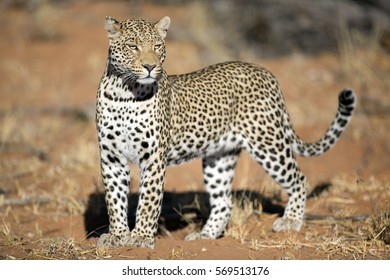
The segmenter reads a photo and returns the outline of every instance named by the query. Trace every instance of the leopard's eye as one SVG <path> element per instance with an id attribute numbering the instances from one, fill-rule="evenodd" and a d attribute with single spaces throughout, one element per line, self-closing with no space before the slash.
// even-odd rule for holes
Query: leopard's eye
<path id="1" fill-rule="evenodd" d="M 133 43 L 127 43 L 126 45 L 130 50 L 134 51 L 138 51 L 139 50 L 137 45 Z"/>
<path id="2" fill-rule="evenodd" d="M 160 48 L 164 45 L 160 44 L 156 44 L 154 47 L 155 51 L 156 50 L 162 49 Z"/>

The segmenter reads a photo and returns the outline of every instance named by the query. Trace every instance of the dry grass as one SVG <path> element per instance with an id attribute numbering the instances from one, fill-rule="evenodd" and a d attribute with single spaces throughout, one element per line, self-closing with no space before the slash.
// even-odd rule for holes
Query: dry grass
<path id="1" fill-rule="evenodd" d="M 358 259 L 362 260 L 369 259 L 388 259 L 389 257 L 388 246 L 379 240 L 367 240 L 366 235 L 359 234 L 359 229 L 354 225 L 354 232 L 348 231 L 348 228 L 340 225 L 336 225 L 346 231 L 344 233 L 338 230 L 333 231 L 329 231 L 319 236 L 303 239 L 295 233 L 286 233 L 285 238 L 281 240 L 259 240 L 253 237 L 248 247 L 253 251 L 260 252 L 264 250 L 271 250 L 275 249 L 280 250 L 289 257 L 286 257 L 289 259 L 294 259 L 295 257 L 301 255 L 302 251 L 306 251 L 305 258 L 312 259 Z M 363 228 L 368 225 L 363 225 L 358 226 Z"/>
<path id="2" fill-rule="evenodd" d="M 378 215 L 375 215 L 371 217 L 370 222 L 371 227 L 369 229 L 369 237 L 368 235 L 369 240 L 376 241 L 381 241 L 388 245 L 390 244 L 390 212 L 383 212 Z"/>
<path id="3" fill-rule="evenodd" d="M 375 154 L 379 152 L 375 150 L 375 146 L 380 146 L 384 149 L 379 153 L 390 154 L 390 148 L 387 144 L 390 136 L 387 128 L 390 124 L 390 95 L 388 94 L 390 90 L 390 59 L 388 59 L 388 53 L 380 46 L 379 39 L 383 31 L 378 29 L 369 36 L 354 32 L 349 31 L 345 28 L 341 28 L 342 39 L 339 42 L 339 55 L 342 69 L 343 79 L 351 85 L 356 91 L 358 95 L 358 102 L 357 113 L 352 122 L 359 125 L 352 124 L 354 140 L 364 139 L 365 143 L 364 149 L 365 153 L 361 166 L 357 171 L 359 175 L 360 170 L 370 165 L 370 158 Z M 390 162 L 383 163 L 388 166 Z"/>
<path id="4" fill-rule="evenodd" d="M 250 231 L 247 227 L 248 220 L 254 215 L 260 215 L 262 211 L 262 207 L 260 202 L 254 202 L 249 199 L 245 194 L 238 197 L 233 198 L 233 206 L 229 223 L 225 232 L 225 236 L 229 236 L 240 241 L 243 244 L 246 240 Z"/>
<path id="5" fill-rule="evenodd" d="M 177 248 L 173 248 L 170 253 L 167 257 L 166 259 L 171 260 L 184 260 L 185 258 L 185 254 L 184 250 L 182 246 L 178 246 Z"/>
<path id="6" fill-rule="evenodd" d="M 279 250 L 281 254 L 275 254 L 281 259 L 302 259 L 301 253 L 306 251 L 305 258 L 334 259 L 386 259 L 390 258 L 389 249 L 389 239 L 390 225 L 389 204 L 390 198 L 389 185 L 378 181 L 372 178 L 366 181 L 358 180 L 354 182 L 340 177 L 335 179 L 335 183 L 332 188 L 309 204 L 309 212 L 311 204 L 322 205 L 332 211 L 326 219 L 312 220 L 307 221 L 301 233 L 289 232 L 283 233 L 281 238 L 270 237 L 269 233 L 264 233 L 259 237 L 251 237 L 249 241 L 245 241 L 251 251 L 262 253 L 263 251 Z M 366 210 L 358 209 L 362 202 L 374 208 L 368 210 L 367 215 L 355 214 Z"/>
<path id="7" fill-rule="evenodd" d="M 92 245 L 88 245 L 82 240 L 77 241 L 72 237 L 46 237 L 46 225 L 38 221 L 42 219 L 57 221 L 70 216 L 83 214 L 85 210 L 85 197 L 94 191 L 92 180 L 89 189 L 84 186 L 85 178 L 83 174 L 92 172 L 96 178 L 100 173 L 93 160 L 97 155 L 90 133 L 79 133 L 84 130 L 84 125 L 59 115 L 58 119 L 38 116 L 40 126 L 32 129 L 26 116 L 15 114 L 2 119 L 0 130 L 4 132 L 2 154 L 13 153 L 15 156 L 0 164 L 1 173 L 2 187 L 0 215 L 2 222 L 0 228 L 0 247 L 3 252 L 0 257 L 4 259 L 103 259 L 132 258 L 110 250 L 98 250 Z M 374 178 L 363 180 L 357 176 L 354 180 L 341 176 L 334 179 L 332 188 L 312 202 L 332 209 L 332 219 L 309 222 L 301 234 L 287 233 L 278 237 L 262 228 L 264 217 L 261 206 L 254 204 L 245 196 L 234 199 L 231 219 L 225 235 L 234 239 L 249 252 L 251 258 L 258 258 L 252 255 L 275 250 L 276 259 L 301 259 L 303 251 L 308 253 L 311 258 L 332 259 L 389 259 L 389 210 L 386 201 L 390 200 L 389 185 Z M 71 123 L 76 126 L 71 132 L 82 136 L 71 140 L 62 147 L 75 145 L 75 149 L 65 153 L 49 147 L 44 151 L 49 155 L 42 159 L 32 150 L 37 150 L 38 144 L 34 148 L 26 150 L 25 146 L 42 141 L 40 133 L 44 131 L 48 139 L 58 140 L 56 133 L 64 130 Z M 370 218 L 359 221 L 352 221 L 349 217 L 354 216 L 358 206 L 356 197 L 377 206 L 368 213 Z M 150 258 L 179 259 L 188 259 L 195 258 L 196 254 L 188 252 L 180 245 L 164 255 L 151 255 Z M 27 228 L 17 226 L 25 222 L 27 215 L 36 220 Z M 17 123 L 24 123 L 15 131 Z M 19 143 L 13 145 L 7 143 Z"/>
<path id="8" fill-rule="evenodd" d="M 386 98 L 386 102 L 390 100 L 388 95 L 384 90 L 390 88 L 390 82 L 387 78 L 390 64 L 389 60 L 384 59 L 387 55 L 380 45 L 379 40 L 381 34 L 381 30 L 376 30 L 369 36 L 361 34 L 357 32 L 349 31 L 345 28 L 341 28 L 342 37 L 339 41 L 339 49 L 341 64 L 346 80 L 353 82 L 354 87 L 362 91 L 363 96 L 367 98 L 377 96 L 377 97 Z"/>
<path id="9" fill-rule="evenodd" d="M 42 75 L 50 64 L 35 61 L 43 58 L 38 57 L 33 60 L 25 55 L 27 48 L 35 43 L 23 36 L 15 38 L 11 36 L 15 53 L 20 52 L 22 57 L 5 57 L 0 64 L 3 80 L 1 91 L 7 100 L 6 105 L 1 102 L 0 121 L 0 259 L 112 259 L 121 258 L 132 259 L 139 249 L 133 249 L 129 254 L 114 250 L 96 249 L 95 245 L 82 237 L 77 239 L 69 228 L 69 217 L 82 217 L 86 206 L 88 195 L 95 191 L 94 182 L 100 180 L 95 127 L 92 120 L 83 121 L 71 115 L 62 115 L 59 109 L 51 108 L 52 104 L 59 106 L 68 99 L 61 96 L 73 91 L 83 93 L 72 88 L 73 70 L 88 72 L 84 69 L 62 70 L 54 76 Z M 269 258 L 290 259 L 314 258 L 319 259 L 389 259 L 390 228 L 390 200 L 389 183 L 374 177 L 362 179 L 358 170 L 355 178 L 339 176 L 332 178 L 332 187 L 328 192 L 313 200 L 308 209 L 323 209 L 330 219 L 307 221 L 301 233 L 272 233 L 266 222 L 276 217 L 269 217 L 245 197 L 235 199 L 231 220 L 225 234 L 234 246 L 248 251 L 251 258 L 261 258 L 261 253 L 272 252 Z M 330 69 L 323 69 L 325 74 L 334 77 L 320 84 L 335 86 L 347 84 L 357 90 L 359 100 L 358 111 L 351 125 L 349 141 L 364 141 L 365 156 L 360 169 L 366 168 L 373 161 L 380 159 L 384 170 L 388 169 L 389 139 L 390 78 L 390 60 L 378 44 L 379 31 L 368 37 L 344 31 L 339 47 L 341 65 L 332 66 L 337 70 L 340 66 L 343 73 L 329 73 Z M 27 34 L 44 41 L 39 42 L 50 54 L 49 41 L 61 36 L 61 26 L 57 24 L 60 17 L 56 8 L 49 3 L 39 7 L 22 22 L 32 22 Z M 282 200 L 281 189 L 268 179 L 261 181 L 258 177 L 250 175 L 250 160 L 243 161 L 240 186 L 246 186 Z M 159 253 L 141 255 L 147 258 L 180 260 L 194 258 L 198 256 L 186 247 L 178 245 Z M 300 98 L 294 108 L 302 113 L 302 126 L 306 125 L 309 107 L 315 113 L 312 98 L 304 101 Z M 218 52 L 221 58 L 232 55 L 219 47 L 207 47 L 207 53 Z M 90 59 L 98 57 L 100 62 L 92 61 L 89 69 L 102 67 L 99 54 L 92 52 Z M 304 80 L 286 89 L 301 92 Z M 158 242 L 164 242 L 168 238 L 171 243 L 180 238 L 172 231 L 173 238 L 162 236 Z M 368 218 L 356 221 L 349 218 L 362 215 Z M 39 104 L 50 109 L 32 108 L 31 104 Z M 363 211 L 360 207 L 363 203 L 371 206 Z M 52 227 L 52 223 L 62 223 L 61 226 Z M 176 46 L 183 46 L 172 37 Z M 194 58 L 197 53 L 197 48 L 193 48 Z M 226 252 L 221 245 L 221 255 Z M 42 105 L 41 100 L 46 100 L 47 104 Z M 88 74 L 88 79 L 92 79 L 93 74 Z M 80 80 L 79 85 L 88 81 Z M 202 42 L 209 38 L 199 38 Z"/>

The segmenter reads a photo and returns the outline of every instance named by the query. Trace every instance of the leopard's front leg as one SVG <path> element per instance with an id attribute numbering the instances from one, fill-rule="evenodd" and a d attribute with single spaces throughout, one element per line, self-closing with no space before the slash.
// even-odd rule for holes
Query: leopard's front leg
<path id="1" fill-rule="evenodd" d="M 136 224 L 131 233 L 131 242 L 133 247 L 145 247 L 154 249 L 155 237 L 158 227 L 158 220 L 160 215 L 163 196 L 165 171 L 166 165 L 165 157 L 163 152 L 150 153 L 151 155 L 141 161 L 140 166 L 141 179 L 139 193 L 139 198 L 136 217 Z"/>
<path id="2" fill-rule="evenodd" d="M 101 235 L 96 246 L 100 247 L 116 247 L 130 244 L 130 233 L 128 225 L 128 217 L 127 213 L 128 209 L 128 198 L 130 179 L 130 171 L 127 160 L 124 156 L 120 156 L 107 149 L 106 145 L 101 145 L 100 153 L 101 159 L 101 170 L 105 191 L 105 197 L 109 218 L 109 233 Z"/>

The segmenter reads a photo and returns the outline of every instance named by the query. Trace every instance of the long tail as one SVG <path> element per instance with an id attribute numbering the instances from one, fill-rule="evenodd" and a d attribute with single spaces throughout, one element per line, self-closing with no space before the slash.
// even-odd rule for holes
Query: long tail
<path id="1" fill-rule="evenodd" d="M 354 110 L 356 106 L 356 96 L 352 89 L 344 89 L 339 95 L 339 104 L 337 113 L 333 121 L 323 137 L 319 140 L 313 143 L 306 143 L 301 139 L 297 135 L 293 129 L 289 115 L 285 114 L 284 118 L 285 126 L 285 131 L 288 136 L 295 154 L 306 157 L 311 156 L 316 156 L 320 155 L 332 147 L 337 141 L 351 119 Z"/>

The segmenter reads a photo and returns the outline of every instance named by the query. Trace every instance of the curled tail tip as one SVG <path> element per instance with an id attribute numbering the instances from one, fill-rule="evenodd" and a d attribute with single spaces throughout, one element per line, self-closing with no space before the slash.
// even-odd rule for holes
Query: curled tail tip
<path id="1" fill-rule="evenodd" d="M 321 139 L 313 143 L 306 143 L 301 140 L 295 133 L 293 136 L 293 150 L 297 155 L 306 156 L 316 156 L 322 154 L 333 146 L 339 138 L 341 134 L 344 130 L 347 125 L 350 121 L 353 113 L 356 107 L 356 94 L 352 89 L 346 88 L 340 92 L 339 97 L 339 104 L 338 111 L 335 118 L 325 134 Z"/>
<path id="2" fill-rule="evenodd" d="M 341 92 L 339 96 L 339 100 L 340 104 L 347 106 L 354 105 L 356 101 L 356 96 L 355 92 L 351 89 L 349 88 L 347 88 L 342 91 Z"/>

